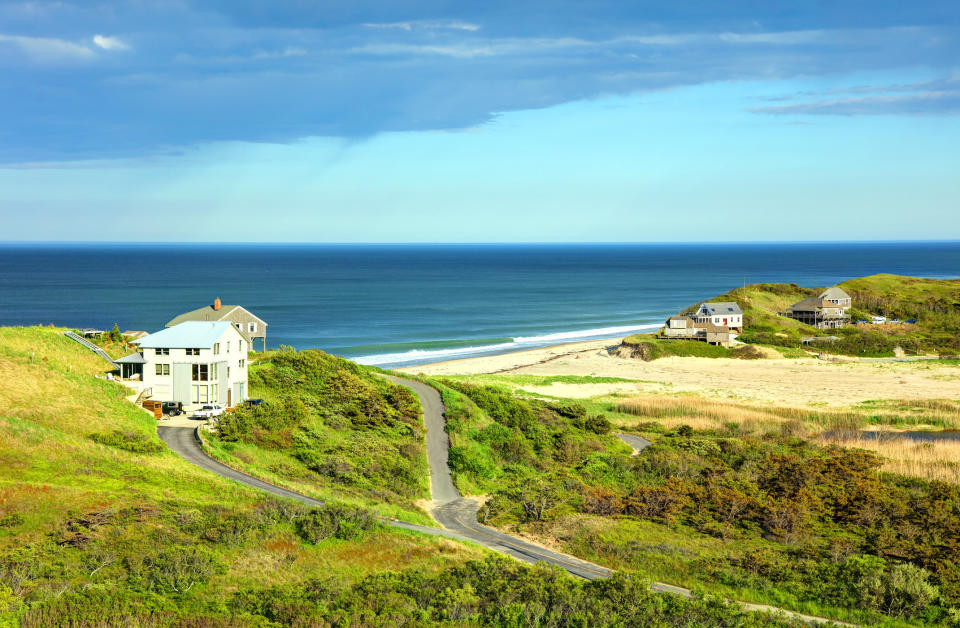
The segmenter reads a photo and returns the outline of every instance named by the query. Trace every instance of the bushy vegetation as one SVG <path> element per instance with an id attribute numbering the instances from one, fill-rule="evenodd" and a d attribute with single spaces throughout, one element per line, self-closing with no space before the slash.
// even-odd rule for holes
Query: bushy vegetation
<path id="1" fill-rule="evenodd" d="M 636 334 L 623 339 L 623 349 L 631 351 L 633 357 L 648 361 L 670 356 L 687 357 L 726 358 L 735 357 L 733 351 L 729 348 L 698 341 L 673 339 L 662 339 L 653 334 Z"/>
<path id="2" fill-rule="evenodd" d="M 352 498 L 371 505 L 385 503 L 406 512 L 418 521 L 424 518 L 412 501 L 429 495 L 423 428 L 419 400 L 408 388 L 394 384 L 349 361 L 317 351 L 278 351 L 251 368 L 249 379 L 252 394 L 269 400 L 260 406 L 242 406 L 222 416 L 210 444 L 215 455 L 254 474 L 323 497 Z"/>
<path id="3" fill-rule="evenodd" d="M 149 454 L 162 452 L 167 449 L 166 445 L 155 437 L 150 437 L 140 432 L 114 429 L 110 431 L 94 433 L 90 435 L 91 440 L 100 444 L 114 447 L 135 453 L 145 453 Z"/>
<path id="4" fill-rule="evenodd" d="M 746 612 L 716 599 L 699 597 L 689 600 L 680 597 L 651 593 L 646 582 L 629 576 L 617 575 L 608 580 L 589 582 L 573 579 L 556 569 L 528 566 L 503 558 L 488 558 L 434 575 L 411 571 L 373 576 L 352 587 L 342 588 L 322 580 L 294 587 L 275 587 L 269 590 L 247 589 L 236 594 L 231 605 L 234 612 L 264 617 L 283 625 L 346 625 L 537 626 L 545 627 L 598 626 L 791 626 L 800 624 L 772 616 Z"/>
<path id="5" fill-rule="evenodd" d="M 879 473 L 880 459 L 869 451 L 817 446 L 790 436 L 765 441 L 736 432 L 697 432 L 684 425 L 673 431 L 651 430 L 647 435 L 657 442 L 637 457 L 601 453 L 553 467 L 548 475 L 516 472 L 493 493 L 480 513 L 487 523 L 551 535 L 555 524 L 580 515 L 620 521 L 645 521 L 734 544 L 723 554 L 689 561 L 685 568 L 701 582 L 714 582 L 734 590 L 765 591 L 774 600 L 788 590 L 795 604 L 813 604 L 902 617 L 929 623 L 948 622 L 950 609 L 960 604 L 960 486 Z M 567 533 L 570 551 L 604 562 L 633 568 L 631 540 L 612 541 L 610 537 Z"/>
<path id="6" fill-rule="evenodd" d="M 584 406 L 575 402 L 550 402 L 516 397 L 503 387 L 476 385 L 452 380 L 444 380 L 438 384 L 446 406 L 447 429 L 451 438 L 448 461 L 455 483 L 465 492 L 485 492 L 491 489 L 513 486 L 537 486 L 553 482 L 553 473 L 563 468 L 588 468 L 591 460 L 604 458 L 611 451 L 630 451 L 617 438 L 609 434 L 612 427 L 607 418 L 600 414 L 588 412 Z"/>
<path id="7" fill-rule="evenodd" d="M 352 540 L 360 538 L 366 532 L 378 525 L 378 521 L 373 513 L 366 509 L 336 504 L 326 504 L 320 507 L 315 508 L 295 521 L 297 532 L 305 540 L 311 543 L 316 544 L 328 538 L 334 538 L 344 540 Z"/>

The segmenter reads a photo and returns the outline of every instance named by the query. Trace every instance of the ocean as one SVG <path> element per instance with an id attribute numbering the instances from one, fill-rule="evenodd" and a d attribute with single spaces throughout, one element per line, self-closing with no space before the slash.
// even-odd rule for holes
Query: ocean
<path id="1" fill-rule="evenodd" d="M 960 242 L 886 242 L 872 243 L 656 244 L 336 245 L 265 244 L 0 244 L 0 325 L 52 324 L 62 326 L 156 331 L 177 314 L 209 304 L 218 296 L 226 304 L 241 304 L 268 323 L 268 347 L 318 348 L 368 364 L 398 366 L 523 349 L 655 329 L 666 317 L 687 306 L 749 282 L 791 282 L 810 287 L 827 286 L 852 278 L 881 272 L 939 278 L 960 278 Z"/>

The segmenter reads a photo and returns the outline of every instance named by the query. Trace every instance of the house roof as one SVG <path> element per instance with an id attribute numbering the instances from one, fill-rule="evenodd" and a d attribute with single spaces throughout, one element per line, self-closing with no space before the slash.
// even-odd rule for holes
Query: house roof
<path id="1" fill-rule="evenodd" d="M 703 303 L 698 310 L 705 308 L 710 315 L 715 315 L 719 316 L 726 315 L 742 315 L 742 310 L 736 302 L 709 302 L 707 303 Z"/>
<path id="2" fill-rule="evenodd" d="M 683 315 L 674 315 L 676 316 L 671 316 L 666 320 L 668 321 L 681 320 L 691 322 L 694 320 L 691 317 Z"/>
<path id="3" fill-rule="evenodd" d="M 842 289 L 838 287 L 834 286 L 825 290 L 824 292 L 819 295 L 819 298 L 824 299 L 851 299 L 850 295 Z"/>
<path id="4" fill-rule="evenodd" d="M 146 364 L 146 361 L 143 357 L 141 353 L 134 353 L 115 360 L 115 363 L 120 364 Z"/>
<path id="5" fill-rule="evenodd" d="M 730 333 L 731 330 L 727 327 L 708 322 L 706 323 L 695 323 L 695 328 L 702 329 L 706 332 L 715 333 Z"/>
<path id="6" fill-rule="evenodd" d="M 822 307 L 822 301 L 820 297 L 810 297 L 794 304 L 787 308 L 787 312 L 808 311 L 816 311 Z"/>
<path id="7" fill-rule="evenodd" d="M 143 348 L 212 348 L 213 344 L 221 338 L 227 329 L 237 329 L 228 321 L 187 321 L 149 335 L 133 342 Z"/>
<path id="8" fill-rule="evenodd" d="M 239 305 L 222 305 L 218 311 L 211 304 L 203 307 L 181 314 L 169 321 L 165 326 L 170 327 L 188 321 L 216 321 L 227 320 L 230 314 L 239 309 L 265 326 L 267 323 L 244 308 Z"/>

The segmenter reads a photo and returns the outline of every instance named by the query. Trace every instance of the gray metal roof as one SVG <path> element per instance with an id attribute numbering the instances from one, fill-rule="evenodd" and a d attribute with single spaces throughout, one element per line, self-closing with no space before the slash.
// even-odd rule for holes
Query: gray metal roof
<path id="1" fill-rule="evenodd" d="M 146 364 L 147 362 L 143 357 L 141 353 L 134 353 L 115 360 L 116 364 Z"/>
<path id="2" fill-rule="evenodd" d="M 164 326 L 171 327 L 178 324 L 189 321 L 216 321 L 227 320 L 228 316 L 236 310 L 239 309 L 265 326 L 267 323 L 244 308 L 239 305 L 224 305 L 217 311 L 211 304 L 179 315 L 174 318 Z"/>
<path id="3" fill-rule="evenodd" d="M 707 303 L 703 303 L 698 310 L 701 308 L 707 308 L 708 313 L 711 315 L 721 316 L 726 315 L 742 315 L 742 310 L 736 302 L 711 302 Z"/>
<path id="4" fill-rule="evenodd" d="M 819 295 L 819 298 L 824 299 L 851 299 L 850 295 L 842 289 L 838 287 L 834 286 L 834 287 L 829 288 Z"/>
<path id="5" fill-rule="evenodd" d="M 188 321 L 149 335 L 133 342 L 143 348 L 212 348 L 213 344 L 221 338 L 227 329 L 236 329 L 230 322 L 224 321 L 209 322 L 203 321 Z"/>

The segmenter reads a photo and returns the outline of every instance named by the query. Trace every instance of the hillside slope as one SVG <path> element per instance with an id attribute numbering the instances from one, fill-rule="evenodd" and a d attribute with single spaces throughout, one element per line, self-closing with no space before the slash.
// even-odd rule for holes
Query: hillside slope
<path id="1" fill-rule="evenodd" d="M 419 401 L 406 387 L 398 386 L 347 360 L 317 350 L 273 352 L 250 367 L 250 393 L 269 402 L 256 408 L 240 408 L 222 418 L 219 427 L 208 440 L 212 455 L 232 466 L 299 492 L 324 499 L 334 498 L 370 506 L 383 514 L 429 525 L 433 520 L 414 503 L 417 499 L 429 499 L 429 476 Z"/>
<path id="2" fill-rule="evenodd" d="M 0 513 L 0 625 L 16 620 L 26 626 L 73 625 L 116 625 L 122 617 L 134 625 L 179 625 L 185 618 L 208 625 L 262 625 L 261 620 L 238 620 L 225 606 L 238 588 L 300 585 L 321 574 L 347 584 L 373 572 L 410 567 L 430 573 L 479 555 L 478 551 L 445 541 L 379 527 L 354 540 L 330 540 L 315 544 L 300 537 L 296 521 L 307 514 L 302 506 L 273 499 L 205 472 L 171 453 L 156 435 L 154 417 L 125 400 L 123 386 L 96 377 L 105 365 L 102 360 L 51 328 L 0 328 Z"/>
<path id="3" fill-rule="evenodd" d="M 916 319 L 916 324 L 858 325 L 825 332 L 778 314 L 792 304 L 819 292 L 823 287 L 810 289 L 782 283 L 748 285 L 714 297 L 711 301 L 736 301 L 744 311 L 745 331 L 739 338 L 742 342 L 788 347 L 800 347 L 802 336 L 836 335 L 841 338 L 838 342 L 818 344 L 816 348 L 825 352 L 872 357 L 893 356 L 895 347 L 899 347 L 909 354 L 934 353 L 953 355 L 960 353 L 960 281 L 928 279 L 882 274 L 847 281 L 838 285 L 853 297 L 853 320 L 875 314 L 903 320 Z M 691 313 L 697 306 L 692 305 L 682 313 Z"/>

